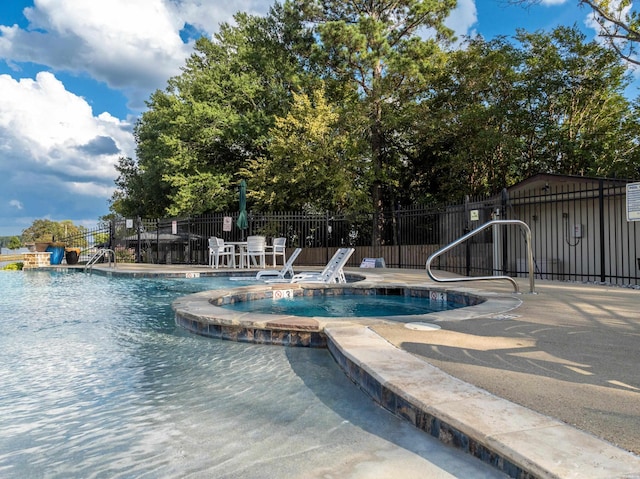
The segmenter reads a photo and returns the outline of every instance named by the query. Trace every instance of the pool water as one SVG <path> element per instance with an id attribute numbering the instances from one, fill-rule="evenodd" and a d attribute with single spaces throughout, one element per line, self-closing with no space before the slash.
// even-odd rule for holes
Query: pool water
<path id="1" fill-rule="evenodd" d="M 398 295 L 369 295 L 351 294 L 349 295 L 330 295 L 298 296 L 276 300 L 270 299 L 264 299 L 248 301 L 242 301 L 222 305 L 226 308 L 244 312 L 291 315 L 309 317 L 380 317 L 414 315 L 419 315 L 459 308 L 461 304 L 443 301 L 431 301 L 427 298 Z"/>
<path id="2" fill-rule="evenodd" d="M 225 281 L 205 279 L 189 280 L 108 278 L 97 274 L 39 272 L 0 272 L 0 379 L 0 478 L 261 478 L 478 477 L 505 477 L 491 468 L 457 450 L 449 448 L 378 407 L 343 375 L 326 350 L 264 346 L 214 340 L 184 333 L 175 326 L 170 304 L 176 297 L 216 285 L 225 288 Z"/>

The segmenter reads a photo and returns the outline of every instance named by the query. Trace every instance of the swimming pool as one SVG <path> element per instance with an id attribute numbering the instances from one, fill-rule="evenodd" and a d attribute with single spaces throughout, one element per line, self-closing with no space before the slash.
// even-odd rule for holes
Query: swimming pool
<path id="1" fill-rule="evenodd" d="M 325 350 L 275 347 L 211 340 L 182 332 L 175 325 L 170 304 L 176 297 L 220 284 L 206 277 L 193 280 L 108 278 L 98 274 L 34 272 L 0 272 L 0 350 L 2 354 L 0 364 L 0 478 L 177 477 L 256 478 L 375 477 L 503 477 L 491 468 L 458 451 L 447 447 L 378 407 L 345 377 Z"/>
<path id="2" fill-rule="evenodd" d="M 222 305 L 226 308 L 244 312 L 291 315 L 307 317 L 323 317 L 327 318 L 348 317 L 383 317 L 420 315 L 449 310 L 462 307 L 462 304 L 448 301 L 432 301 L 427 298 L 401 295 L 351 295 L 324 295 L 298 296 L 275 300 L 274 298 L 248 301 L 242 301 Z"/>

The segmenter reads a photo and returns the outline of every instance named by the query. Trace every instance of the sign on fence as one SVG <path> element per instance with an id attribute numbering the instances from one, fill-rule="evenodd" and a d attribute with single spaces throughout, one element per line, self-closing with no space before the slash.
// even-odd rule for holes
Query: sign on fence
<path id="1" fill-rule="evenodd" d="M 627 209 L 627 222 L 636 221 L 640 221 L 640 183 L 631 183 L 626 185 Z"/>
<path id="2" fill-rule="evenodd" d="M 386 267 L 385 263 L 384 258 L 363 258 L 363 259 L 360 265 L 360 268 L 384 268 Z"/>

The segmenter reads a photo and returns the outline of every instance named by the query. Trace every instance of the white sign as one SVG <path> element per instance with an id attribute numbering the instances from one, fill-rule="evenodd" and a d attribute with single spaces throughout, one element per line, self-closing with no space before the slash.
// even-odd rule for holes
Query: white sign
<path id="1" fill-rule="evenodd" d="M 479 219 L 479 210 L 471 210 L 470 213 L 470 220 L 473 221 L 478 221 Z"/>
<path id="2" fill-rule="evenodd" d="M 223 219 L 223 231 L 228 232 L 230 232 L 232 228 L 232 217 L 225 216 Z"/>
<path id="3" fill-rule="evenodd" d="M 284 299 L 293 298 L 293 290 L 289 289 L 281 289 L 283 290 L 278 289 L 273 291 L 273 299 L 276 300 Z"/>
<path id="4" fill-rule="evenodd" d="M 128 229 L 132 229 L 133 227 L 133 219 L 126 219 L 126 228 Z"/>
<path id="5" fill-rule="evenodd" d="M 376 267 L 376 263 L 375 258 L 363 258 L 362 262 L 361 263 L 360 268 L 374 268 Z"/>
<path id="6" fill-rule="evenodd" d="M 429 297 L 431 301 L 444 302 L 448 301 L 447 300 L 447 294 L 446 292 L 434 291 L 430 291 L 429 293 Z"/>
<path id="7" fill-rule="evenodd" d="M 627 221 L 640 221 L 640 183 L 631 183 L 626 185 L 627 207 Z"/>
<path id="8" fill-rule="evenodd" d="M 172 221 L 172 234 L 177 235 L 177 221 L 173 220 L 175 221 Z"/>

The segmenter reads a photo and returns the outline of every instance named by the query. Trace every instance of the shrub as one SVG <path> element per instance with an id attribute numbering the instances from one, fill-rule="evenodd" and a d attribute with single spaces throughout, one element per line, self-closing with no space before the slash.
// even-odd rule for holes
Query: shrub
<path id="1" fill-rule="evenodd" d="M 3 270 L 16 271 L 21 271 L 23 268 L 23 263 L 21 262 L 18 262 L 14 263 L 10 263 L 6 265 L 1 269 Z"/>
<path id="2" fill-rule="evenodd" d="M 117 263 L 135 263 L 135 250 L 132 248 L 126 248 L 123 246 L 116 246 L 114 251 Z"/>

